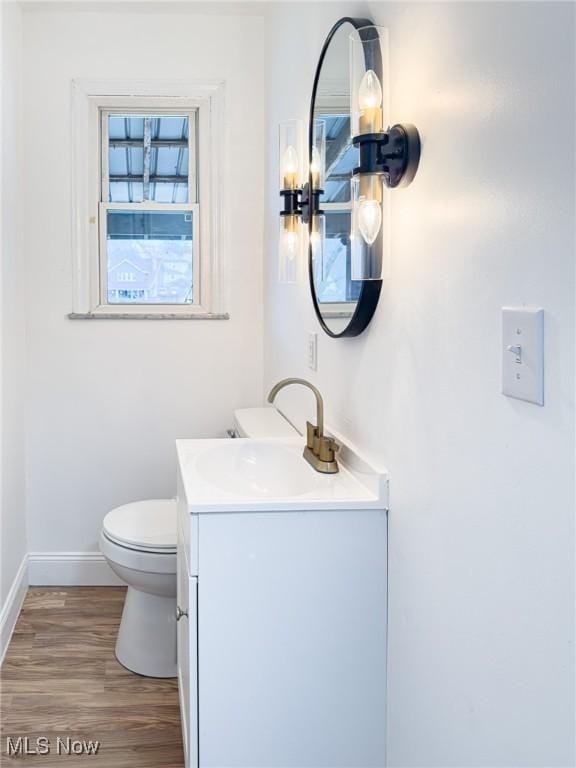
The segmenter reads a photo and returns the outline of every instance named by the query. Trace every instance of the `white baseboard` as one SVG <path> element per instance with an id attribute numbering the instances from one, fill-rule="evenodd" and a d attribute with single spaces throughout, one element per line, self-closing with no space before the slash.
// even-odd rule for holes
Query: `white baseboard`
<path id="1" fill-rule="evenodd" d="M 28 587 L 28 555 L 24 555 L 4 604 L 0 612 L 0 664 L 1 664 L 11 639 Z"/>
<path id="2" fill-rule="evenodd" d="M 99 552 L 32 552 L 28 554 L 29 568 L 29 582 L 31 586 L 124 586 L 123 582 L 114 574 L 103 555 Z"/>

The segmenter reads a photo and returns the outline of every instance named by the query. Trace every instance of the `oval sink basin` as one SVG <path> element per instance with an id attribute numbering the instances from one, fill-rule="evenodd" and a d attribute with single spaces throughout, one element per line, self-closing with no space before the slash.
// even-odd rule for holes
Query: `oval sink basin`
<path id="1" fill-rule="evenodd" d="M 227 493 L 243 496 L 266 498 L 287 498 L 312 492 L 326 482 L 326 477 L 317 473 L 307 464 L 302 455 L 302 449 L 294 449 L 282 444 L 260 444 L 239 440 L 229 444 L 215 447 L 203 453 L 197 458 L 196 471 L 204 481 Z"/>

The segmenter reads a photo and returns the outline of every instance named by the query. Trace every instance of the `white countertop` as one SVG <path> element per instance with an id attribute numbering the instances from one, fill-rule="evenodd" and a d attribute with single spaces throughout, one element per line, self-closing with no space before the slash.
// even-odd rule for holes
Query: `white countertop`
<path id="1" fill-rule="evenodd" d="M 349 449 L 345 448 L 338 456 L 340 471 L 332 475 L 316 472 L 302 456 L 304 445 L 303 437 L 292 438 L 243 439 L 181 439 L 176 441 L 179 469 L 186 502 L 190 513 L 266 511 L 344 510 L 357 509 L 386 509 L 388 505 L 388 490 L 387 473 L 373 468 Z"/>

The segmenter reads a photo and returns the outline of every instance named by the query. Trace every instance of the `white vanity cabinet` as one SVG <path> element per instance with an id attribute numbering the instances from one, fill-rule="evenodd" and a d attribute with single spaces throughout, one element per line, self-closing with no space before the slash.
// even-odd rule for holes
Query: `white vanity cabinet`
<path id="1" fill-rule="evenodd" d="M 227 499 L 223 505 L 205 503 L 184 476 L 192 467 L 179 449 L 178 606 L 188 614 L 178 621 L 178 670 L 187 766 L 205 768 L 380 768 L 385 765 L 386 679 L 387 517 L 385 509 L 367 505 L 362 508 L 301 508 L 272 509 L 272 505 Z"/>

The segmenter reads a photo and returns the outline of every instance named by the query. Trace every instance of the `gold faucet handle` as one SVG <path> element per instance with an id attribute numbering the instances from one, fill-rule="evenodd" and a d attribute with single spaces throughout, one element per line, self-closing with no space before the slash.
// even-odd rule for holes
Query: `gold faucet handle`
<path id="1" fill-rule="evenodd" d="M 339 446 L 333 438 L 327 437 L 323 437 L 318 439 L 318 445 L 319 449 L 318 454 L 319 459 L 324 462 L 335 462 L 335 453 L 339 450 Z"/>
<path id="2" fill-rule="evenodd" d="M 307 436 L 306 445 L 310 450 L 314 450 L 315 440 L 317 440 L 317 427 L 309 422 L 306 423 L 307 432 Z"/>

